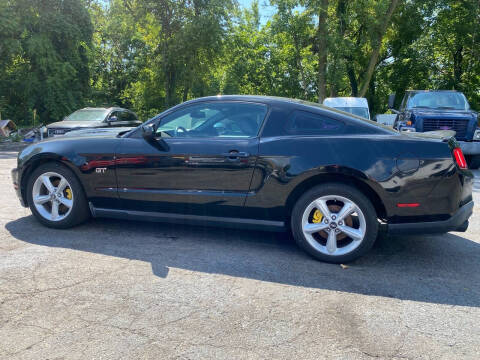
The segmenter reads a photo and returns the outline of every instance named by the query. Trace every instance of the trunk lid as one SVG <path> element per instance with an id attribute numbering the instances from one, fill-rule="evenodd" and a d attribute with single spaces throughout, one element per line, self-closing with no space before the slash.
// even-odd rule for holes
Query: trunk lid
<path id="1" fill-rule="evenodd" d="M 441 142 L 446 142 L 449 148 L 452 158 L 458 167 L 462 169 L 467 169 L 463 165 L 463 161 L 466 164 L 464 156 L 458 143 L 455 137 L 455 131 L 449 130 L 438 130 L 440 131 L 435 131 L 419 133 L 414 132 L 404 133 L 407 137 L 408 136 L 416 138 L 420 138 L 432 141 Z"/>

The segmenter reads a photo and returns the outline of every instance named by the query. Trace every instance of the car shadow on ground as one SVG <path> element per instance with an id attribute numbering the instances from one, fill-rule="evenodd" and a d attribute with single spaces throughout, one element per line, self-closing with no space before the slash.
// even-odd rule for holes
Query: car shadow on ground
<path id="1" fill-rule="evenodd" d="M 71 230 L 56 230 L 43 227 L 31 215 L 7 223 L 6 228 L 12 236 L 22 241 L 37 245 L 64 248 L 150 262 L 155 275 L 163 278 L 167 277 L 169 268 L 178 268 L 207 273 L 221 274 L 297 286 L 433 303 L 480 307 L 480 245 L 463 237 L 452 234 L 435 236 L 391 237 L 381 236 L 370 253 L 345 267 L 316 261 L 297 248 L 292 239 L 286 234 L 174 225 L 167 224 L 97 219 Z"/>

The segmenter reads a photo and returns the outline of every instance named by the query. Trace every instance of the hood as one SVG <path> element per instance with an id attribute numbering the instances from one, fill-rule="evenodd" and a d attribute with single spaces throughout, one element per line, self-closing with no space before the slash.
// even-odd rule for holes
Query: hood
<path id="1" fill-rule="evenodd" d="M 47 125 L 47 128 L 66 128 L 70 129 L 75 128 L 92 128 L 97 127 L 108 126 L 109 125 L 104 122 L 100 121 L 61 121 L 53 123 Z"/>
<path id="2" fill-rule="evenodd" d="M 119 134 L 128 132 L 135 127 L 110 127 L 108 128 L 94 128 L 74 130 L 69 132 L 64 135 L 64 137 L 115 137 Z"/>

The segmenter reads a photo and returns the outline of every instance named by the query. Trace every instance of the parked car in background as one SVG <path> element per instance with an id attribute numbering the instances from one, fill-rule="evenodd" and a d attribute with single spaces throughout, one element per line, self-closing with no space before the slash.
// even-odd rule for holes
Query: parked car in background
<path id="1" fill-rule="evenodd" d="M 97 136 L 114 135 L 123 134 L 134 129 L 136 127 L 109 127 L 107 128 L 94 128 L 80 129 L 66 133 L 64 136 L 67 137 L 71 137 L 92 136 Z"/>
<path id="2" fill-rule="evenodd" d="M 455 136 L 461 147 L 463 152 L 466 156 L 470 168 L 478 168 L 480 165 L 480 130 L 478 126 L 478 113 L 471 109 L 467 100 L 463 93 L 452 90 L 408 90 L 405 94 L 398 110 L 394 110 L 395 94 L 390 95 L 388 102 L 389 108 L 398 115 L 394 124 L 394 128 L 401 131 L 418 132 L 423 132 L 439 130 L 452 130 L 456 132 Z"/>
<path id="3" fill-rule="evenodd" d="M 323 105 L 330 107 L 353 114 L 370 120 L 370 114 L 369 109 L 368 102 L 366 98 L 351 97 L 331 97 L 327 98 L 323 101 Z"/>
<path id="4" fill-rule="evenodd" d="M 12 171 L 13 183 L 22 204 L 29 207 L 37 219 L 47 227 L 68 228 L 87 220 L 89 216 L 188 223 L 292 232 L 299 246 L 318 259 L 338 263 L 350 261 L 366 253 L 376 240 L 380 225 L 389 233 L 437 233 L 466 230 L 473 210 L 472 193 L 473 177 L 451 132 L 446 135 L 403 133 L 318 104 L 296 100 L 257 96 L 215 96 L 188 101 L 165 111 L 141 126 L 124 134 L 106 133 L 102 136 L 76 136 L 48 139 L 26 148 L 19 154 L 17 168 Z"/>
<path id="5" fill-rule="evenodd" d="M 380 124 L 393 127 L 395 120 L 397 116 L 396 114 L 378 114 L 374 116 L 374 121 Z"/>
<path id="6" fill-rule="evenodd" d="M 142 123 L 137 117 L 135 113 L 127 109 L 116 107 L 112 107 L 108 108 L 84 108 L 76 111 L 66 117 L 63 121 L 52 123 L 47 126 L 47 136 L 50 137 L 58 136 L 74 130 L 92 128 L 115 127 L 131 127 L 137 126 Z"/>

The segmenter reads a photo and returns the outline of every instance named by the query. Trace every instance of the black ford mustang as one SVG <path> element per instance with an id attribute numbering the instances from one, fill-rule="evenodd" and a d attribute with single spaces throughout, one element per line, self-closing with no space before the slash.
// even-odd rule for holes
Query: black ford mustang
<path id="1" fill-rule="evenodd" d="M 138 128 L 119 134 L 106 132 L 96 136 L 74 136 L 47 140 L 30 146 L 19 154 L 18 167 L 12 171 L 14 185 L 23 205 L 28 206 L 40 222 L 50 227 L 66 228 L 79 224 L 91 216 L 182 222 L 275 230 L 289 229 L 300 246 L 318 259 L 331 262 L 347 262 L 370 250 L 381 226 L 391 233 L 430 233 L 466 230 L 472 211 L 472 175 L 454 138 L 443 137 L 428 138 L 423 134 L 403 134 L 369 121 L 313 103 L 279 98 L 254 96 L 218 96 L 193 100 L 169 109 Z"/>

